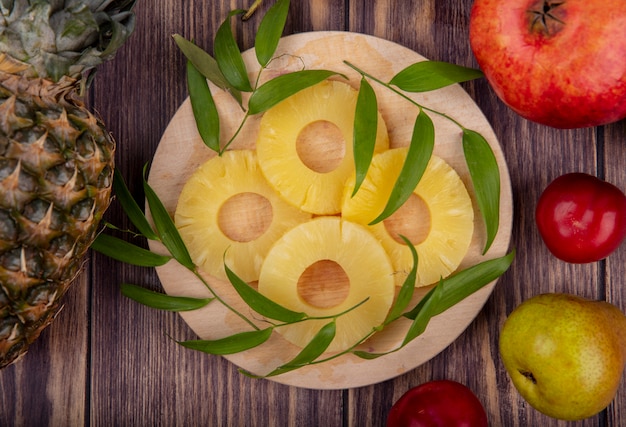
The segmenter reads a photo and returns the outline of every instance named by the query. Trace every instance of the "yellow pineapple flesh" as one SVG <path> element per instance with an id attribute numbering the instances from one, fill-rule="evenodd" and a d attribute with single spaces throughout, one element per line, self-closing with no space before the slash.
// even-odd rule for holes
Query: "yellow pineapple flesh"
<path id="1" fill-rule="evenodd" d="M 255 150 L 230 151 L 207 162 L 187 182 L 180 196 L 174 219 L 195 263 L 214 276 L 224 279 L 223 260 L 246 282 L 258 280 L 258 292 L 289 309 L 320 318 L 281 326 L 276 329 L 286 340 L 299 347 L 305 347 L 320 329 L 334 317 L 362 303 L 358 308 L 336 317 L 337 333 L 327 352 L 340 352 L 356 344 L 384 321 L 393 302 L 397 285 L 402 285 L 413 265 L 412 253 L 399 235 L 408 237 L 419 253 L 416 286 L 427 286 L 457 269 L 469 248 L 474 230 L 472 201 L 460 177 L 442 158 L 432 156 L 424 175 L 408 201 L 392 216 L 380 224 L 368 226 L 384 209 L 407 154 L 407 148 L 390 149 L 386 126 L 380 117 L 375 154 L 366 178 L 357 194 L 352 198 L 355 177 L 352 138 L 357 92 L 345 83 L 330 80 L 299 92 L 266 112 L 262 118 Z M 262 211 L 269 206 L 271 225 Z M 249 233 L 236 233 L 237 225 Z"/>
<path id="2" fill-rule="evenodd" d="M 470 197 L 464 184 L 454 169 L 442 159 L 433 154 L 422 178 L 407 203 L 388 219 L 369 227 L 372 233 L 378 237 L 392 260 L 396 276 L 396 284 L 401 285 L 410 271 L 413 264 L 413 259 L 409 247 L 401 240 L 400 235 L 407 237 L 416 248 L 418 255 L 418 264 L 416 286 L 426 286 L 446 277 L 458 268 L 470 247 L 474 228 L 474 213 Z M 352 197 L 354 179 L 347 181 L 344 191 L 342 214 L 345 219 L 363 224 L 369 224 L 382 212 L 405 160 L 408 148 L 392 149 L 374 156 L 368 174 L 356 195 Z"/>
<path id="3" fill-rule="evenodd" d="M 354 174 L 353 141 L 353 132 L 355 108 L 358 92 L 348 84 L 338 81 L 328 80 L 299 92 L 267 111 L 262 117 L 256 147 L 262 171 L 270 183 L 286 200 L 303 210 L 318 215 L 330 215 L 339 213 L 344 182 L 349 176 Z M 389 144 L 386 126 L 383 118 L 379 114 L 376 147 L 376 153 L 387 149 Z"/>
<path id="4" fill-rule="evenodd" d="M 259 292 L 289 309 L 305 312 L 311 316 L 329 316 L 337 314 L 357 305 L 367 299 L 364 304 L 337 319 L 337 333 L 327 352 L 335 352 L 345 350 L 356 343 L 374 328 L 383 322 L 394 299 L 394 281 L 391 260 L 380 243 L 365 227 L 334 216 L 330 217 L 317 217 L 290 230 L 271 248 L 262 266 L 258 284 Z M 277 328 L 283 337 L 297 346 L 304 347 L 328 320 L 311 320 Z"/>
<path id="5" fill-rule="evenodd" d="M 221 279 L 226 279 L 224 263 L 244 281 L 257 281 L 261 265 L 270 246 L 287 230 L 312 217 L 285 202 L 266 181 L 259 168 L 255 152 L 251 150 L 232 150 L 209 160 L 199 167 L 186 183 L 180 195 L 175 214 L 175 223 L 195 264 L 211 275 Z"/>

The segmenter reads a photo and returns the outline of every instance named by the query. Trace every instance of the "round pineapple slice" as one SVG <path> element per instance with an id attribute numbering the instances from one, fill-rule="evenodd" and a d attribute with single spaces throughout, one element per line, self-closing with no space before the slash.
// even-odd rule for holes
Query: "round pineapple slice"
<path id="1" fill-rule="evenodd" d="M 401 285 L 412 268 L 413 259 L 409 248 L 399 236 L 405 236 L 415 246 L 418 256 L 418 262 L 416 286 L 428 286 L 449 275 L 458 268 L 470 247 L 474 228 L 474 214 L 471 199 L 464 184 L 454 169 L 442 159 L 433 155 L 422 178 L 410 198 L 402 207 L 386 220 L 371 226 L 371 230 L 381 241 L 392 261 L 396 275 L 396 284 Z M 389 150 L 374 157 L 367 176 L 357 194 L 352 198 L 353 180 L 346 183 L 342 208 L 342 214 L 345 219 L 367 225 L 380 214 L 385 206 L 404 162 L 408 149 L 404 147 Z"/>
<path id="2" fill-rule="evenodd" d="M 318 217 L 289 230 L 270 250 L 263 264 L 258 284 L 259 292 L 287 308 L 313 316 L 333 316 L 357 305 L 367 299 L 362 305 L 337 319 L 336 335 L 327 351 L 331 352 L 342 351 L 353 345 L 375 327 L 383 322 L 394 299 L 394 283 L 391 261 L 378 240 L 363 226 L 343 220 L 338 217 Z M 284 338 L 297 346 L 304 347 L 328 320 L 310 320 L 277 328 Z"/>
<path id="3" fill-rule="evenodd" d="M 330 215 L 339 213 L 341 204 L 342 190 L 346 179 L 354 173 L 353 146 L 353 136 L 354 116 L 358 92 L 346 83 L 335 81 L 325 81 L 301 91 L 283 101 L 266 112 L 261 119 L 256 148 L 262 171 L 270 183 L 283 197 L 302 210 L 319 215 Z M 379 113 L 375 153 L 388 149 L 389 143 L 386 125 Z"/>
<path id="4" fill-rule="evenodd" d="M 195 264 L 211 275 L 226 280 L 224 262 L 244 281 L 257 281 L 262 262 L 271 245 L 287 230 L 309 219 L 311 215 L 297 209 L 284 201 L 267 182 L 260 171 L 255 153 L 250 150 L 234 150 L 225 152 L 222 156 L 212 158 L 199 167 L 186 183 L 179 197 L 175 215 L 175 224 Z"/>

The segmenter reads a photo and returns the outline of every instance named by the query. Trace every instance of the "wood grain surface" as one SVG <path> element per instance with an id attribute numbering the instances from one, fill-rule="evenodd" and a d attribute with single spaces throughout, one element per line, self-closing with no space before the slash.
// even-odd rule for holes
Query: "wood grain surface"
<path id="1" fill-rule="evenodd" d="M 493 288 L 492 284 L 431 321 L 428 331 L 402 350 L 368 362 L 350 355 L 322 364 L 310 366 L 272 379 L 280 383 L 318 389 L 350 388 L 377 383 L 397 376 L 427 361 L 446 347 L 463 331 L 481 309 Z M 402 69 L 426 58 L 398 44 L 376 37 L 350 32 L 316 31 L 296 34 L 282 38 L 275 56 L 289 59 L 271 65 L 261 82 L 269 75 L 277 75 L 304 66 L 308 69 L 328 69 L 342 73 L 348 80 L 342 78 L 337 81 L 357 87 L 361 76 L 342 62 L 349 61 L 386 82 Z M 512 197 L 508 172 L 501 147 L 482 112 L 460 86 L 455 85 L 432 93 L 412 95 L 415 101 L 453 117 L 484 136 L 491 145 L 501 169 L 500 227 L 496 239 L 487 254 L 483 254 L 486 235 L 480 215 L 476 210 L 471 244 L 460 265 L 465 268 L 483 261 L 506 255 L 509 248 L 512 224 Z M 187 98 L 177 111 L 164 132 L 152 161 L 148 181 L 173 217 L 182 188 L 199 166 L 217 154 L 205 146 L 197 131 L 190 102 Z M 381 117 L 389 131 L 389 147 L 394 148 L 409 145 L 418 109 L 408 107 L 406 100 L 379 86 L 374 88 Z M 238 133 L 238 128 L 244 114 L 237 102 L 226 92 L 213 88 L 221 117 L 220 130 L 225 139 L 232 135 L 237 135 L 230 149 L 255 149 L 261 115 L 250 117 Z M 248 326 L 227 310 L 209 306 L 204 309 L 180 313 L 195 333 L 204 339 L 219 338 L 248 330 Z M 273 370 L 280 363 L 286 363 L 300 351 L 276 334 L 267 344 L 241 354 L 226 356 L 228 360 L 249 371 L 259 374 Z M 433 115 L 436 140 L 434 154 L 453 166 L 463 181 L 476 205 L 474 192 L 464 158 L 459 128 L 448 120 Z M 167 294 L 201 297 L 209 295 L 204 285 L 177 263 L 170 263 L 156 270 Z M 400 345 L 408 329 L 409 322 L 387 328 L 365 344 L 370 352 L 383 352 Z M 245 310 L 245 305 L 229 283 L 212 277 L 206 277 L 212 287 L 230 304 Z M 272 222 L 271 210 L 258 209 L 250 202 L 230 209 L 230 216 L 235 218 L 238 228 L 247 229 L 245 210 L 251 210 L 270 217 L 263 222 Z M 253 80 L 260 67 L 252 50 L 247 50 L 243 56 Z M 406 236 L 417 230 L 419 220 L 407 219 Z M 414 306 L 431 287 L 417 289 L 410 306 Z M 315 151 L 319 163 L 328 163 L 328 156 L 323 148 Z M 327 150 L 335 144 L 317 136 L 317 144 Z M 162 246 L 155 243 L 150 246 L 156 251 L 164 251 Z M 325 303 L 325 295 L 319 295 L 318 302 Z M 333 277 L 324 278 L 329 286 Z M 216 255 L 219 260 L 224 247 Z M 218 226 L 224 231 L 223 224 L 218 221 Z"/>
<path id="2" fill-rule="evenodd" d="M 342 390 L 310 390 L 242 376 L 228 360 L 184 349 L 173 341 L 197 338 L 179 315 L 146 308 L 121 296 L 119 283 L 137 283 L 159 291 L 162 287 L 154 270 L 131 267 L 92 253 L 86 262 L 84 272 L 65 297 L 65 307 L 21 362 L 0 371 L 0 425 L 33 426 L 93 425 L 140 426 L 206 425 L 225 426 L 382 426 L 392 403 L 411 387 L 430 380 L 448 378 L 467 384 L 483 402 L 492 426 L 621 426 L 626 415 L 626 386 L 623 382 L 613 403 L 597 416 L 575 423 L 558 422 L 539 413 L 526 404 L 512 386 L 498 354 L 498 334 L 507 315 L 522 301 L 538 293 L 560 291 L 607 300 L 626 310 L 626 294 L 621 283 L 626 272 L 626 251 L 623 247 L 605 261 L 583 265 L 566 264 L 552 257 L 543 245 L 534 224 L 533 214 L 538 196 L 549 181 L 566 172 L 583 171 L 606 178 L 623 189 L 626 185 L 625 123 L 581 130 L 557 130 L 523 120 L 500 102 L 484 79 L 463 85 L 491 123 L 508 163 L 512 185 L 514 218 L 511 245 L 518 252 L 513 265 L 500 280 L 478 316 L 452 344 L 428 362 L 400 376 L 375 385 Z M 136 198 L 142 199 L 141 168 L 150 161 L 169 122 L 186 96 L 184 59 L 170 37 L 176 32 L 211 51 L 216 28 L 231 9 L 249 7 L 249 1 L 139 0 L 137 6 L 137 30 L 113 61 L 101 67 L 89 96 L 90 105 L 101 115 L 118 142 L 117 163 Z M 407 2 L 388 0 L 303 0 L 292 3 L 285 34 L 329 30 L 361 32 L 391 40 L 431 59 L 476 66 L 467 37 L 471 0 L 418 0 Z M 235 29 L 242 49 L 251 48 L 259 14 Z M 123 228 L 131 227 L 115 202 L 107 213 L 107 220 Z M 265 0 L 261 12 L 272 4 Z"/>

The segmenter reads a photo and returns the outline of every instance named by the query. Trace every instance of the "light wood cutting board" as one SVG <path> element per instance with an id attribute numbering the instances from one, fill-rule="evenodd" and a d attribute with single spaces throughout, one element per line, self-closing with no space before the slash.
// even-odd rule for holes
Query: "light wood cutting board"
<path id="1" fill-rule="evenodd" d="M 316 389 L 340 389 L 369 385 L 395 377 L 424 363 L 442 351 L 460 335 L 480 311 L 495 286 L 493 282 L 447 311 L 432 319 L 425 333 L 399 351 L 373 360 L 364 360 L 352 355 L 345 355 L 324 364 L 309 366 L 271 379 L 285 384 Z M 275 60 L 264 73 L 262 81 L 288 71 L 325 68 L 337 71 L 349 77 L 349 83 L 358 88 L 360 76 L 343 62 L 348 61 L 385 82 L 408 65 L 426 59 L 418 54 L 397 44 L 367 35 L 342 32 L 313 32 L 293 35 L 281 39 Z M 508 170 L 499 144 L 487 120 L 468 94 L 458 84 L 436 91 L 410 96 L 421 104 L 449 115 L 466 127 L 481 133 L 490 143 L 499 164 L 501 179 L 500 229 L 492 247 L 486 255 L 481 255 L 485 239 L 485 231 L 475 202 L 475 231 L 470 249 L 460 268 L 506 254 L 509 246 L 512 222 L 512 198 Z M 151 166 L 149 182 L 173 216 L 181 189 L 196 168 L 216 154 L 203 145 L 197 131 L 188 98 L 175 114 L 163 135 Z M 372 82 L 378 98 L 379 108 L 388 128 L 391 147 L 408 145 L 418 110 L 405 100 Z M 233 363 L 256 374 L 265 374 L 294 357 L 300 350 L 275 333 L 269 341 L 255 349 L 225 357 Z M 215 339 L 246 330 L 249 326 L 218 304 L 211 304 L 202 309 L 180 314 L 201 339 Z M 431 114 L 436 130 L 435 154 L 443 158 L 457 170 L 474 200 L 474 195 L 462 151 L 460 128 L 441 117 Z M 202 283 L 188 271 L 174 262 L 156 269 L 164 289 L 170 295 L 205 297 L 210 294 Z M 229 139 L 238 127 L 244 113 L 229 95 L 211 86 L 221 118 L 222 141 Z M 371 351 L 391 350 L 401 341 L 409 324 L 405 319 L 400 319 L 364 344 L 362 348 Z M 254 147 L 260 116 L 253 116 L 248 120 L 232 145 L 233 149 Z M 255 317 L 227 282 L 207 277 L 212 286 L 231 304 L 250 316 Z M 259 68 L 253 50 L 243 53 L 253 82 Z M 429 288 L 418 288 L 412 306 L 427 292 Z M 151 241 L 151 249 L 163 253 L 165 248 Z"/>

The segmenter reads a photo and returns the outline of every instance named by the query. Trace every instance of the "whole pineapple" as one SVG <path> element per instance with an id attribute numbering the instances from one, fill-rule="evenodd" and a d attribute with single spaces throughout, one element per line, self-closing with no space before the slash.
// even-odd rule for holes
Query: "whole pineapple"
<path id="1" fill-rule="evenodd" d="M 132 32 L 134 27 L 133 0 L 0 0 L 0 367 L 7 366 L 19 358 L 52 320 L 59 308 L 61 298 L 80 270 L 83 256 L 95 237 L 98 224 L 110 201 L 115 143 L 101 121 L 86 108 L 81 98 L 93 75 L 94 68 L 111 57 Z"/>

